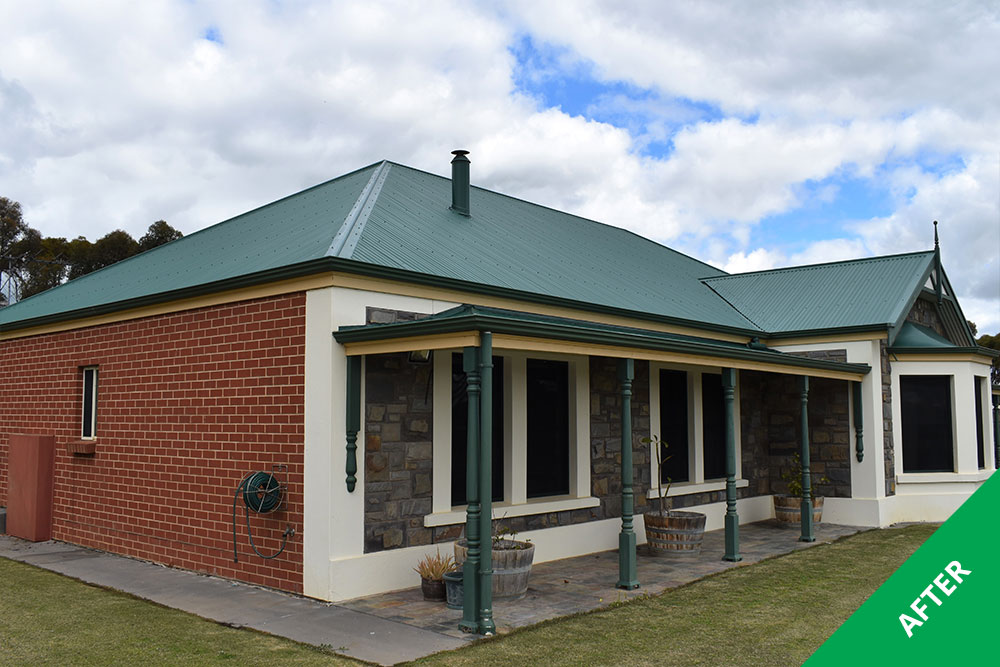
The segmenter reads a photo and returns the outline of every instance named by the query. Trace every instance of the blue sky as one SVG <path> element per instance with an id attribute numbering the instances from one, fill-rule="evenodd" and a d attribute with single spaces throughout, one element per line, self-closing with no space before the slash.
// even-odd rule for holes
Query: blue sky
<path id="1" fill-rule="evenodd" d="M 150 0 L 140 6 L 42 1 L 21 5 L 0 23 L 0 194 L 21 202 L 28 223 L 50 234 L 96 238 L 118 228 L 140 236 L 152 220 L 163 219 L 188 233 L 383 158 L 446 174 L 450 149 L 471 149 L 473 183 L 634 231 L 727 270 L 740 271 L 928 249 L 932 245 L 932 220 L 940 220 L 944 263 L 969 318 L 1000 332 L 1000 86 L 992 85 L 1000 66 L 1000 7 L 989 1 L 896 5 L 854 0 L 842 3 L 692 3 L 506 0 L 500 3 L 302 0 L 296 3 Z"/>

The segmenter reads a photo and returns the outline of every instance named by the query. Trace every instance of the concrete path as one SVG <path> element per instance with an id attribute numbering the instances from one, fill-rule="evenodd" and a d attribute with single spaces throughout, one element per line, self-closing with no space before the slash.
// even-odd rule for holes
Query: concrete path
<path id="1" fill-rule="evenodd" d="M 173 608 L 236 627 L 246 627 L 317 646 L 326 645 L 343 655 L 385 665 L 391 665 L 466 645 L 472 639 L 461 639 L 339 606 L 284 594 L 218 578 L 165 567 L 58 542 L 32 543 L 0 534 L 0 556 L 30 564 L 100 586 L 119 590 Z"/>

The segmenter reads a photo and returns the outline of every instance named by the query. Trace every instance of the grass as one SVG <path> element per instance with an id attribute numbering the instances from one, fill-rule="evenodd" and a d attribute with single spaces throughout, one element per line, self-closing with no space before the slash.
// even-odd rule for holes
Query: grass
<path id="1" fill-rule="evenodd" d="M 894 529 L 870 531 L 746 567 L 735 568 L 654 597 L 641 598 L 606 610 L 550 621 L 461 649 L 424 658 L 418 664 L 443 665 L 799 665 L 933 533 L 935 526 L 913 525 Z M 192 665 L 359 664 L 326 651 L 261 633 L 227 627 L 126 595 L 93 586 L 34 567 L 0 558 L 0 665 Z"/>
<path id="2" fill-rule="evenodd" d="M 893 529 L 868 531 L 825 545 L 770 559 L 751 566 L 732 569 L 655 597 L 641 598 L 610 609 L 547 622 L 452 652 L 438 654 L 417 662 L 434 665 L 801 665 L 937 528 L 931 525 L 912 525 Z"/>
<path id="3" fill-rule="evenodd" d="M 120 593 L 100 588 L 25 564 L 0 558 L 0 665 L 217 665 L 260 665 L 299 664 L 303 665 L 360 664 L 323 650 L 266 634 L 228 627 Z"/>

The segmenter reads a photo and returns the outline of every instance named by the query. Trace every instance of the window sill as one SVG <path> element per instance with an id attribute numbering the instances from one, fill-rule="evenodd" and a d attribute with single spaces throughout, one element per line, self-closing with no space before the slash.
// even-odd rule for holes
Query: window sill
<path id="1" fill-rule="evenodd" d="M 499 503 L 492 506 L 494 518 L 513 517 L 589 508 L 600 506 L 600 499 L 594 497 L 572 498 L 560 497 L 562 498 L 533 500 L 523 504 L 513 505 Z M 466 510 L 464 506 L 448 512 L 443 512 L 425 515 L 424 520 L 424 527 L 432 527 L 457 524 L 466 522 Z"/>
<path id="2" fill-rule="evenodd" d="M 726 480 L 714 480 L 710 481 L 697 483 L 683 483 L 671 484 L 670 489 L 663 495 L 670 497 L 699 493 L 719 491 L 725 490 L 726 486 Z M 736 479 L 736 488 L 744 488 L 749 486 L 749 481 L 745 479 Z M 652 499 L 657 498 L 659 494 L 657 489 L 653 488 L 647 492 L 647 498 Z"/>
<path id="3" fill-rule="evenodd" d="M 944 472 L 922 473 L 908 473 L 898 474 L 896 480 L 897 484 L 943 483 L 944 482 L 960 483 L 965 482 L 979 482 L 989 478 L 994 471 L 990 469 L 978 471 L 974 473 L 952 473 Z"/>
<path id="4" fill-rule="evenodd" d="M 96 440 L 79 440 L 75 441 L 70 441 L 65 444 L 65 447 L 68 454 L 85 456 L 90 455 L 94 455 L 96 451 Z"/>

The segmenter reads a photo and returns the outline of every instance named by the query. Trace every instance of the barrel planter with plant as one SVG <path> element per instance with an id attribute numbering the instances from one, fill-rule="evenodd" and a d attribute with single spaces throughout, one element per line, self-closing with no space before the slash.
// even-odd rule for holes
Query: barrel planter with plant
<path id="1" fill-rule="evenodd" d="M 781 472 L 781 478 L 787 484 L 788 494 L 773 494 L 775 517 L 779 523 L 790 526 L 799 525 L 801 521 L 801 507 L 803 495 L 801 458 L 797 452 L 793 458 L 792 469 Z M 824 501 L 824 497 L 812 494 L 813 512 L 813 524 L 821 522 Z M 824 477 L 816 477 L 812 482 L 813 487 L 816 483 L 825 483 L 829 480 Z"/>
<path id="2" fill-rule="evenodd" d="M 658 493 L 656 510 L 647 512 L 643 514 L 648 551 L 651 555 L 694 556 L 701 552 L 706 522 L 706 515 L 696 512 L 670 509 L 669 501 L 665 501 L 665 496 L 669 491 L 671 481 L 668 477 L 666 489 L 662 487 L 662 466 L 671 457 L 662 453 L 667 447 L 667 443 L 661 441 L 657 435 L 642 439 L 643 443 L 650 444 L 655 451 L 657 488 Z"/>
<path id="3" fill-rule="evenodd" d="M 528 541 L 513 540 L 514 534 L 502 528 L 492 537 L 492 592 L 494 598 L 519 598 L 526 594 L 535 549 L 535 545 Z M 455 543 L 455 562 L 460 568 L 466 559 L 468 550 L 466 540 L 462 539 Z"/>

